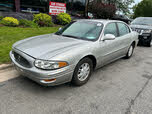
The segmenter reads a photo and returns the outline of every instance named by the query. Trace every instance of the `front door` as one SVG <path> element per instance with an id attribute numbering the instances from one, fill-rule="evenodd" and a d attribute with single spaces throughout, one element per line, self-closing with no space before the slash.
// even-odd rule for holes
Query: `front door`
<path id="1" fill-rule="evenodd" d="M 120 52 L 121 47 L 122 47 L 121 43 L 123 43 L 117 38 L 119 37 L 118 30 L 116 24 L 117 23 L 111 23 L 107 24 L 104 30 L 104 35 L 109 34 L 113 34 L 116 38 L 113 40 L 108 40 L 100 41 L 100 50 L 99 55 L 100 53 L 99 60 L 101 62 L 99 62 L 101 65 L 102 66 L 111 62 L 117 59 L 121 56 L 119 50 Z"/>

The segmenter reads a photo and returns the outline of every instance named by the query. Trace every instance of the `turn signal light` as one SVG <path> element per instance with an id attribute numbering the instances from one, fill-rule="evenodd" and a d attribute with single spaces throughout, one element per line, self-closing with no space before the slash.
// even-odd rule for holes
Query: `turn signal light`
<path id="1" fill-rule="evenodd" d="M 62 67 L 64 67 L 68 65 L 66 62 L 59 62 L 58 65 L 59 63 L 59 68 Z"/>

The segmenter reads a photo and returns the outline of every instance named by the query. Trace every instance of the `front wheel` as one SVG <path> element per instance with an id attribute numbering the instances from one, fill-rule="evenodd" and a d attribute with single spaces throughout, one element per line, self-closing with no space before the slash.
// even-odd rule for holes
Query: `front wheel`
<path id="1" fill-rule="evenodd" d="M 152 43 L 152 40 L 150 40 L 147 44 L 148 47 L 151 47 Z"/>
<path id="2" fill-rule="evenodd" d="M 129 59 L 130 57 L 131 59 L 131 55 L 132 56 L 134 51 L 134 47 L 135 47 L 133 43 L 132 43 L 128 50 L 128 51 L 125 58 Z"/>
<path id="3" fill-rule="evenodd" d="M 74 72 L 73 76 L 72 83 L 77 86 L 80 86 L 86 83 L 87 83 L 87 82 L 89 79 L 92 73 L 93 69 L 93 65 L 92 60 L 88 58 L 85 58 L 81 60 L 77 65 Z"/>

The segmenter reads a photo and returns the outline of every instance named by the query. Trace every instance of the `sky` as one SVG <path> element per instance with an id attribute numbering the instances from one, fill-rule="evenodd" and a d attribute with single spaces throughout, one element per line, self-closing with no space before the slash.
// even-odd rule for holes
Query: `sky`
<path id="1" fill-rule="evenodd" d="M 136 2 L 129 6 L 133 7 L 136 3 L 137 4 L 143 0 L 133 0 Z M 131 13 L 133 13 L 132 9 L 131 11 L 130 9 Z"/>
<path id="2" fill-rule="evenodd" d="M 143 0 L 135 0 L 135 3 L 132 4 L 132 6 L 136 4 L 137 4 Z"/>
<path id="3" fill-rule="evenodd" d="M 140 2 L 142 0 L 135 0 L 135 2 L 136 4 Z"/>

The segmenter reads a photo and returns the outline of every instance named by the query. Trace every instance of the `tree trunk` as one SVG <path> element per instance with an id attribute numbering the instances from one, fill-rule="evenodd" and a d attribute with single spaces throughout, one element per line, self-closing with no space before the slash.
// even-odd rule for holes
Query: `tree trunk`
<path id="1" fill-rule="evenodd" d="M 49 14 L 50 4 L 50 0 L 47 0 L 47 7 L 46 5 L 47 8 L 46 9 L 48 14 Z"/>
<path id="2" fill-rule="evenodd" d="M 85 18 L 89 17 L 88 16 L 88 10 L 89 0 L 86 0 L 85 3 Z"/>
<path id="3" fill-rule="evenodd" d="M 15 2 L 16 12 L 20 12 L 20 0 L 15 0 Z"/>

